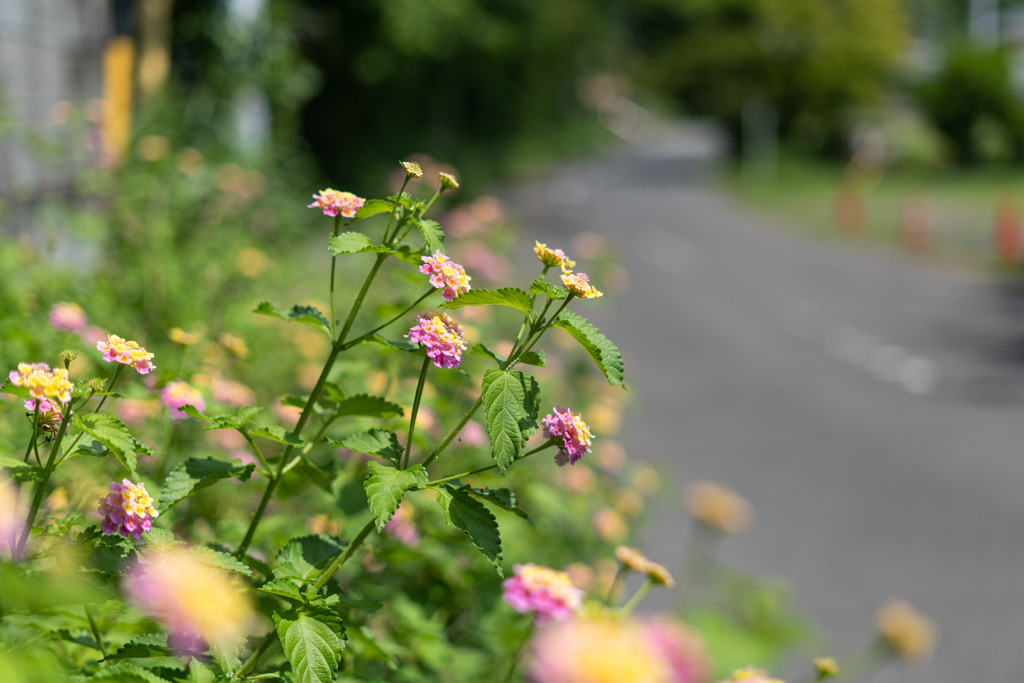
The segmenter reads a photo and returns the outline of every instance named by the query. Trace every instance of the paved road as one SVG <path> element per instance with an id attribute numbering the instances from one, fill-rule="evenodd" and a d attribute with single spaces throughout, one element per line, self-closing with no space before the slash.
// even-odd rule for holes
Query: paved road
<path id="1" fill-rule="evenodd" d="M 793 580 L 800 606 L 833 638 L 839 651 L 860 646 L 871 636 L 876 605 L 890 596 L 904 597 L 941 623 L 940 650 L 931 663 L 911 669 L 890 668 L 870 680 L 939 683 L 1021 683 L 1024 672 L 1024 297 L 975 276 L 930 265 L 900 255 L 798 240 L 769 221 L 735 205 L 701 177 L 706 165 L 687 138 L 663 139 L 565 167 L 506 195 L 529 234 L 553 245 L 568 245 L 574 233 L 592 230 L 619 244 L 631 286 L 616 299 L 587 313 L 625 352 L 629 382 L 637 394 L 622 438 L 631 455 L 664 464 L 680 484 L 697 478 L 725 481 L 752 500 L 758 515 L 753 531 L 725 546 L 726 561 L 752 571 L 785 576 Z M 675 567 L 680 557 L 678 521 L 661 523 L 651 537 L 674 539 L 650 548 L 656 557 Z"/>

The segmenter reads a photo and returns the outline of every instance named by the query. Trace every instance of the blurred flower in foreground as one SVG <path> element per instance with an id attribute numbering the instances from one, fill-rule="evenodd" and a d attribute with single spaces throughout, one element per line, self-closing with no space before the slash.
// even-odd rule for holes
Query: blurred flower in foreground
<path id="1" fill-rule="evenodd" d="M 720 532 L 731 534 L 738 534 L 750 527 L 753 515 L 751 506 L 743 497 L 729 489 L 714 483 L 703 481 L 695 481 L 688 486 L 684 494 L 684 501 L 690 515 L 698 521 Z"/>
<path id="2" fill-rule="evenodd" d="M 751 667 L 747 667 L 742 669 L 734 671 L 731 679 L 721 683 L 784 683 L 782 680 L 771 677 L 766 671 Z"/>
<path id="3" fill-rule="evenodd" d="M 711 675 L 711 662 L 704 643 L 699 634 L 686 624 L 678 620 L 661 616 L 651 618 L 644 628 L 648 639 L 667 661 L 672 672 L 671 682 L 676 683 L 703 683 L 709 680 Z"/>
<path id="4" fill-rule="evenodd" d="M 18 536 L 25 519 L 25 512 L 19 504 L 18 490 L 6 476 L 0 474 L 0 558 L 11 558 L 16 552 Z"/>
<path id="5" fill-rule="evenodd" d="M 38 402 L 39 411 L 37 421 L 38 428 L 47 434 L 46 440 L 50 441 L 55 437 L 63 418 L 63 412 L 59 403 L 45 399 L 40 399 Z M 36 415 L 35 413 L 37 402 L 31 399 L 25 401 L 24 406 L 29 417 Z"/>
<path id="6" fill-rule="evenodd" d="M 622 567 L 645 575 L 654 583 L 670 587 L 675 586 L 675 581 L 670 572 L 662 565 L 649 559 L 641 552 L 629 546 L 620 545 L 615 548 L 615 554 Z"/>
<path id="7" fill-rule="evenodd" d="M 545 266 L 561 268 L 564 273 L 569 273 L 576 266 L 576 262 L 568 258 L 562 249 L 549 249 L 546 244 L 535 240 L 535 246 L 534 251 L 540 260 Z"/>
<path id="8" fill-rule="evenodd" d="M 421 257 L 424 262 L 419 268 L 422 273 L 430 275 L 429 282 L 434 288 L 442 290 L 442 298 L 446 301 L 451 301 L 457 296 L 472 289 L 468 281 L 472 278 L 466 274 L 464 267 L 452 261 L 438 250 L 431 256 L 425 256 Z"/>
<path id="9" fill-rule="evenodd" d="M 312 195 L 315 201 L 307 206 L 307 208 L 321 208 L 325 215 L 334 217 L 340 214 L 348 219 L 355 216 L 357 210 L 365 203 L 365 199 L 361 198 L 350 192 L 342 192 L 327 188 L 316 194 Z"/>
<path id="10" fill-rule="evenodd" d="M 177 651 L 188 654 L 198 654 L 211 647 L 218 648 L 240 645 L 245 638 L 245 629 L 251 613 L 250 605 L 245 594 L 226 572 L 204 565 L 186 550 L 171 548 L 146 553 L 143 561 L 135 564 L 124 581 L 124 588 L 130 600 L 163 624 L 169 634 L 171 646 Z"/>
<path id="11" fill-rule="evenodd" d="M 662 651 L 638 621 L 601 613 L 590 613 L 553 624 L 539 630 L 532 640 L 528 654 L 527 679 L 533 683 L 676 683 L 672 667 Z"/>
<path id="12" fill-rule="evenodd" d="M 85 329 L 88 323 L 86 315 L 81 307 L 74 303 L 60 302 L 53 305 L 49 312 L 49 319 L 52 326 L 57 330 L 75 333 L 80 333 Z"/>
<path id="13" fill-rule="evenodd" d="M 142 424 L 145 420 L 155 417 L 160 414 L 160 403 L 154 400 L 144 399 L 122 398 L 115 405 L 115 411 L 119 419 L 128 425 L 135 426 Z"/>
<path id="14" fill-rule="evenodd" d="M 588 275 L 582 272 L 578 273 L 564 272 L 561 276 L 562 281 L 565 288 L 577 297 L 588 299 L 602 297 L 603 293 L 590 284 Z"/>
<path id="15" fill-rule="evenodd" d="M 202 335 L 196 332 L 187 332 L 181 328 L 175 327 L 169 330 L 168 335 L 169 339 L 175 343 L 187 346 L 195 345 L 202 339 Z"/>
<path id="16" fill-rule="evenodd" d="M 819 657 L 812 660 L 818 676 L 818 680 L 821 680 L 838 675 L 840 669 L 835 659 L 831 657 Z"/>
<path id="17" fill-rule="evenodd" d="M 502 585 L 504 601 L 520 613 L 534 612 L 536 624 L 544 624 L 554 620 L 563 620 L 571 616 L 582 606 L 583 592 L 575 586 L 567 573 L 530 563 L 514 565 L 515 575 L 505 580 Z"/>
<path id="18" fill-rule="evenodd" d="M 426 354 L 438 368 L 457 368 L 461 361 L 462 353 L 466 345 L 461 327 L 449 316 L 445 313 L 420 315 L 416 317 L 416 323 L 405 336 L 414 342 L 423 344 L 426 349 Z"/>
<path id="19" fill-rule="evenodd" d="M 886 645 L 907 662 L 919 661 L 928 657 L 933 652 L 935 640 L 935 628 L 931 620 L 923 616 L 911 605 L 905 601 L 893 599 L 886 602 L 880 607 L 876 615 L 876 625 L 879 635 Z"/>
<path id="20" fill-rule="evenodd" d="M 118 533 L 126 538 L 130 535 L 137 539 L 151 530 L 151 520 L 159 515 L 153 505 L 153 501 L 146 491 L 144 483 L 134 484 L 126 477 L 119 485 L 116 481 L 110 484 L 110 493 L 100 500 L 99 511 L 103 518 L 101 525 L 102 531 L 106 534 Z"/>
<path id="21" fill-rule="evenodd" d="M 173 380 L 165 385 L 160 393 L 161 400 L 168 409 L 172 419 L 177 420 L 188 419 L 188 415 L 179 409 L 186 405 L 192 405 L 200 412 L 204 412 L 206 408 L 205 401 L 202 394 L 197 388 L 182 380 Z"/>
<path id="22" fill-rule="evenodd" d="M 71 392 L 75 386 L 68 379 L 68 370 L 61 368 L 52 370 L 47 363 L 19 363 L 16 370 L 10 371 L 8 377 L 11 383 L 17 386 L 27 388 L 31 397 L 39 401 L 46 398 L 57 399 L 62 403 L 66 403 L 71 400 Z"/>
<path id="23" fill-rule="evenodd" d="M 256 396 L 252 389 L 246 385 L 236 381 L 227 379 L 216 374 L 211 381 L 211 388 L 213 400 L 235 407 L 242 407 L 256 403 Z"/>
<path id="24" fill-rule="evenodd" d="M 385 533 L 391 537 L 395 538 L 406 546 L 415 547 L 419 545 L 420 536 L 413 521 L 413 509 L 410 503 L 403 501 L 384 528 Z"/>
<path id="25" fill-rule="evenodd" d="M 157 368 L 151 361 L 154 355 L 134 341 L 128 341 L 116 335 L 110 334 L 107 340 L 97 342 L 97 349 L 103 352 L 104 361 L 134 366 L 138 373 L 145 375 Z"/>
<path id="26" fill-rule="evenodd" d="M 555 458 L 555 462 L 560 466 L 567 464 L 574 464 L 586 454 L 590 449 L 593 437 L 588 426 L 582 419 L 581 415 L 572 409 L 563 410 L 555 406 L 552 413 L 543 418 L 542 423 L 545 438 L 557 438 L 561 441 L 558 454 Z"/>

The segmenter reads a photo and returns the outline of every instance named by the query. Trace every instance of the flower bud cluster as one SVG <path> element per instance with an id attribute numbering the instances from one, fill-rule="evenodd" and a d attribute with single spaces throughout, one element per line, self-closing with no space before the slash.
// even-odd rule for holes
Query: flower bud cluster
<path id="1" fill-rule="evenodd" d="M 138 539 L 151 529 L 151 520 L 160 514 L 154 508 L 152 499 L 141 482 L 136 485 L 126 478 L 120 483 L 114 482 L 110 484 L 110 491 L 105 497 L 100 499 L 99 510 L 103 518 L 101 525 L 102 531 L 107 534 L 118 533 L 124 537 L 133 536 Z"/>
<path id="2" fill-rule="evenodd" d="M 134 366 L 137 372 L 144 375 L 156 369 L 155 365 L 151 362 L 154 354 L 141 347 L 137 342 L 126 340 L 116 335 L 110 334 L 107 341 L 97 341 L 97 349 L 103 352 L 103 359 L 108 362 L 114 362 L 126 365 Z"/>
<path id="3" fill-rule="evenodd" d="M 558 454 L 554 461 L 560 466 L 567 464 L 574 464 L 590 450 L 593 436 L 588 426 L 582 419 L 581 415 L 572 409 L 563 410 L 555 406 L 552 413 L 543 418 L 542 423 L 545 438 L 557 438 L 561 441 Z"/>

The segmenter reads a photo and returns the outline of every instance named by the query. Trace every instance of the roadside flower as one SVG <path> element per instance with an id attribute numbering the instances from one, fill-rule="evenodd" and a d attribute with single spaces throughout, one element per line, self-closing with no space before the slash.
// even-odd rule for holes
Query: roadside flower
<path id="1" fill-rule="evenodd" d="M 128 341 L 116 335 L 110 334 L 107 341 L 97 341 L 97 349 L 103 352 L 103 359 L 108 362 L 115 362 L 126 365 L 134 366 L 138 373 L 145 375 L 156 369 L 155 365 L 151 362 L 154 355 L 134 341 Z"/>
<path id="2" fill-rule="evenodd" d="M 55 437 L 63 418 L 63 414 L 61 404 L 44 398 L 38 400 L 38 404 L 39 410 L 37 420 L 38 428 L 47 434 L 46 440 L 51 441 Z M 25 414 L 31 417 L 35 415 L 37 403 L 36 399 L 32 399 L 24 401 L 24 407 L 28 412 Z"/>
<path id="3" fill-rule="evenodd" d="M 166 384 L 160 392 L 160 399 L 169 410 L 171 419 L 182 420 L 188 418 L 188 415 L 180 410 L 184 405 L 192 405 L 200 412 L 206 411 L 205 399 L 199 389 L 182 380 L 174 380 Z"/>
<path id="4" fill-rule="evenodd" d="M 785 683 L 779 679 L 774 678 L 769 674 L 763 670 L 752 667 L 745 667 L 745 668 L 734 671 L 731 679 L 721 683 Z"/>
<path id="5" fill-rule="evenodd" d="M 212 647 L 229 647 L 240 644 L 245 638 L 245 626 L 251 615 L 251 607 L 247 597 L 238 584 L 225 571 L 203 564 L 187 550 L 179 548 L 166 548 L 146 553 L 142 562 L 135 564 L 124 580 L 125 591 L 130 600 L 163 624 L 170 636 L 170 644 L 176 651 L 186 654 L 198 654 Z"/>
<path id="6" fill-rule="evenodd" d="M 99 511 L 103 518 L 101 525 L 102 533 L 109 534 L 118 533 L 124 537 L 133 536 L 138 540 L 142 534 L 150 531 L 152 520 L 160 514 L 155 510 L 152 499 L 141 482 L 136 485 L 126 478 L 119 484 L 113 481 L 110 485 L 110 493 L 100 499 Z"/>
<path id="7" fill-rule="evenodd" d="M 60 302 L 53 305 L 49 312 L 49 319 L 51 324 L 55 329 L 66 332 L 79 333 L 85 329 L 88 323 L 86 315 L 80 306 L 74 303 Z"/>
<path id="8" fill-rule="evenodd" d="M 445 172 L 440 172 L 439 177 L 441 185 L 441 191 L 458 189 L 460 185 L 457 179 L 453 174 Z"/>
<path id="9" fill-rule="evenodd" d="M 649 641 L 662 655 L 672 672 L 671 683 L 705 683 L 711 679 L 711 661 L 703 641 L 699 634 L 682 621 L 665 617 L 655 617 L 645 624 L 645 633 Z"/>
<path id="10" fill-rule="evenodd" d="M 662 565 L 649 559 L 641 552 L 629 546 L 620 545 L 615 548 L 615 554 L 617 559 L 623 567 L 644 574 L 654 583 L 670 587 L 675 585 L 674 579 L 669 571 Z"/>
<path id="11" fill-rule="evenodd" d="M 544 624 L 554 620 L 563 620 L 573 615 L 582 606 L 583 592 L 575 586 L 567 573 L 530 563 L 514 565 L 514 575 L 503 582 L 503 600 L 519 613 L 534 613 L 536 623 Z"/>
<path id="12" fill-rule="evenodd" d="M 405 336 L 414 342 L 422 344 L 426 349 L 426 354 L 438 368 L 457 368 L 461 362 L 462 352 L 467 347 L 461 327 L 446 313 L 441 312 L 433 314 L 423 314 L 416 317 L 416 323 Z"/>
<path id="13" fill-rule="evenodd" d="M 201 334 L 194 332 L 188 332 L 179 327 L 175 327 L 169 330 L 168 335 L 169 338 L 172 342 L 186 346 L 196 345 L 202 338 Z"/>
<path id="14" fill-rule="evenodd" d="M 562 281 L 565 288 L 577 297 L 588 299 L 601 297 L 604 294 L 598 290 L 589 283 L 589 277 L 584 273 L 579 273 L 563 272 L 561 276 Z"/>
<path id="15" fill-rule="evenodd" d="M 420 178 L 424 175 L 422 169 L 419 163 L 415 161 L 403 161 L 399 163 L 405 171 L 406 175 L 411 178 Z"/>
<path id="16" fill-rule="evenodd" d="M 753 514 L 750 504 L 741 496 L 733 491 L 715 483 L 703 481 L 695 481 L 688 486 L 684 494 L 684 501 L 690 515 L 698 521 L 720 532 L 731 534 L 737 534 L 746 530 L 752 522 Z"/>
<path id="17" fill-rule="evenodd" d="M 56 399 L 63 403 L 71 401 L 71 393 L 74 387 L 73 383 L 68 380 L 68 370 L 63 368 L 51 369 L 47 363 L 19 363 L 17 369 L 10 372 L 8 376 L 10 382 L 16 386 L 27 388 L 31 397 L 36 400 L 41 400 L 47 398 Z"/>
<path id="18" fill-rule="evenodd" d="M 835 659 L 831 657 L 818 657 L 812 660 L 820 680 L 838 675 L 840 669 Z"/>
<path id="19" fill-rule="evenodd" d="M 561 621 L 540 629 L 531 641 L 526 669 L 527 679 L 533 683 L 675 683 L 671 664 L 640 623 L 634 620 L 601 613 L 584 613 L 571 620 Z"/>
<path id="20" fill-rule="evenodd" d="M 590 449 L 593 437 L 588 426 L 582 419 L 579 413 L 571 409 L 563 410 L 555 406 L 553 414 L 548 414 L 542 421 L 545 438 L 560 438 L 559 452 L 555 458 L 555 462 L 560 466 L 567 464 L 574 464 L 586 454 Z"/>
<path id="21" fill-rule="evenodd" d="M 905 601 L 893 599 L 886 602 L 879 609 L 876 615 L 876 628 L 883 641 L 906 662 L 919 661 L 928 657 L 933 652 L 935 641 L 935 628 L 931 620 L 923 616 L 911 605 Z"/>
<path id="22" fill-rule="evenodd" d="M 327 188 L 316 194 L 312 195 L 315 201 L 307 206 L 307 208 L 321 208 L 325 215 L 335 217 L 340 214 L 347 218 L 353 218 L 360 207 L 365 203 L 365 199 L 349 192 L 342 192 Z"/>
<path id="23" fill-rule="evenodd" d="M 545 266 L 552 267 L 558 267 L 562 269 L 563 273 L 569 274 L 572 268 L 576 267 L 576 262 L 568 258 L 562 249 L 549 249 L 546 244 L 535 240 L 535 246 L 534 251 L 540 260 Z"/>
<path id="24" fill-rule="evenodd" d="M 457 296 L 472 289 L 469 283 L 471 277 L 466 274 L 464 267 L 452 261 L 438 250 L 431 256 L 425 256 L 421 257 L 425 263 L 419 267 L 422 273 L 430 275 L 429 281 L 432 286 L 442 290 L 442 298 L 446 301 L 451 301 Z"/>

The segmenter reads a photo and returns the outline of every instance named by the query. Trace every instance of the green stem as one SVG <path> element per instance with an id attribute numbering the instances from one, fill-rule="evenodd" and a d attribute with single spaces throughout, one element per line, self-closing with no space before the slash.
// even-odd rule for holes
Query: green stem
<path id="1" fill-rule="evenodd" d="M 335 339 L 336 327 L 336 322 L 334 300 L 336 266 L 337 256 L 332 255 L 331 264 L 330 287 L 330 330 L 332 341 Z M 338 236 L 341 224 L 342 218 L 340 214 L 335 217 L 333 236 Z"/>
<path id="2" fill-rule="evenodd" d="M 417 417 L 427 374 L 432 360 L 428 357 L 424 357 L 424 359 L 418 381 L 411 413 L 406 448 L 404 456 L 403 469 L 408 467 L 408 463 L 411 450 Z"/>
<path id="3" fill-rule="evenodd" d="M 32 434 L 27 446 L 23 461 L 27 463 L 30 456 L 36 444 L 38 436 L 38 426 L 39 406 L 40 400 L 36 398 L 34 412 L 32 423 Z M 39 462 L 38 451 L 36 446 L 36 453 L 37 463 Z"/>
<path id="4" fill-rule="evenodd" d="M 475 401 L 460 421 L 448 434 L 445 438 L 426 459 L 422 464 L 425 467 L 429 466 L 438 456 L 451 442 L 458 434 L 475 413 L 482 405 L 482 396 Z"/>
<path id="5" fill-rule="evenodd" d="M 548 321 L 546 321 L 538 332 L 532 336 L 532 339 L 528 336 L 527 342 L 522 350 L 517 353 L 509 356 L 509 364 L 514 364 L 518 359 L 531 350 L 534 346 L 557 319 L 560 314 L 574 297 L 571 292 L 555 313 L 551 317 Z"/>
<path id="6" fill-rule="evenodd" d="M 245 438 L 254 453 L 262 465 L 267 475 L 269 475 L 271 467 L 252 437 L 252 436 L 243 429 L 238 429 L 239 433 Z"/>
<path id="7" fill-rule="evenodd" d="M 106 390 L 107 392 L 111 392 L 122 376 L 127 366 L 123 364 L 118 364 L 114 374 Z M 102 395 L 99 403 L 93 413 L 98 413 L 102 408 L 108 397 L 107 395 Z"/>
<path id="8" fill-rule="evenodd" d="M 407 174 L 398 193 L 387 223 L 382 241 L 382 244 L 388 244 L 388 234 L 396 214 L 402 194 L 409 181 L 410 178 Z M 400 225 L 396 227 L 396 234 Z"/>
<path id="9" fill-rule="evenodd" d="M 62 416 L 57 435 L 52 445 L 46 466 L 44 468 L 42 479 L 36 483 L 32 503 L 17 548 L 16 556 L 20 557 L 24 549 L 33 524 L 43 499 L 48 481 L 55 467 L 56 458 L 63 440 L 71 410 L 65 410 Z"/>
<path id="10" fill-rule="evenodd" d="M 454 475 L 447 476 L 439 479 L 428 482 L 426 486 L 432 486 L 473 475 L 499 468 L 497 464 L 493 464 L 484 467 Z M 554 440 L 549 440 L 540 446 L 516 458 L 516 462 L 547 449 L 557 444 Z"/>
<path id="11" fill-rule="evenodd" d="M 276 631 L 270 631 L 263 639 L 247 660 L 234 672 L 234 678 L 242 680 L 246 675 L 270 649 L 274 644 L 278 642 L 278 637 Z"/>
<path id="12" fill-rule="evenodd" d="M 388 326 L 407 314 L 418 305 L 437 290 L 431 287 L 427 292 L 401 312 L 390 319 L 386 322 L 350 341 L 345 344 L 343 349 L 346 350 L 360 343 L 372 335 Z"/>
<path id="13" fill-rule="evenodd" d="M 621 608 L 620 613 L 624 616 L 628 616 L 644 597 L 654 583 L 649 577 L 627 603 Z"/>
<path id="14" fill-rule="evenodd" d="M 620 564 L 617 572 L 609 589 L 605 603 L 610 606 L 614 601 L 615 596 L 624 576 L 628 570 L 625 566 Z"/>
<path id="15" fill-rule="evenodd" d="M 432 205 L 435 201 L 440 195 L 443 191 L 443 185 L 442 188 L 439 188 L 430 199 L 423 208 L 423 209 L 419 214 L 420 218 L 430 209 Z"/>
<path id="16" fill-rule="evenodd" d="M 319 591 L 336 572 L 350 559 L 354 552 L 362 545 L 369 534 L 375 526 L 375 520 L 371 519 L 364 526 L 346 548 L 344 552 L 328 566 L 313 585 L 315 590 Z"/>
<path id="17" fill-rule="evenodd" d="M 128 366 L 118 363 L 113 376 L 107 386 L 106 391 L 111 393 L 121 378 Z M 78 442 L 85 436 L 85 432 L 80 432 L 74 439 L 69 446 L 67 450 L 67 455 L 62 456 L 57 462 L 55 467 L 60 465 L 73 451 Z M 109 396 L 103 395 L 97 406 L 92 412 L 92 414 L 99 413 Z M 89 396 L 84 399 L 80 405 L 85 406 L 88 401 L 96 394 L 92 391 Z M 72 411 L 72 404 L 69 403 L 66 411 L 69 415 Z"/>
<path id="18" fill-rule="evenodd" d="M 84 605 L 84 609 L 90 628 L 91 633 L 104 658 L 108 657 L 108 652 L 101 635 L 98 626 L 92 613 L 88 605 Z"/>
<path id="19" fill-rule="evenodd" d="M 534 625 L 532 621 L 529 626 L 525 631 L 523 638 L 520 641 L 512 657 L 509 669 L 504 679 L 504 683 L 510 683 L 516 670 L 524 648 L 534 630 Z"/>

